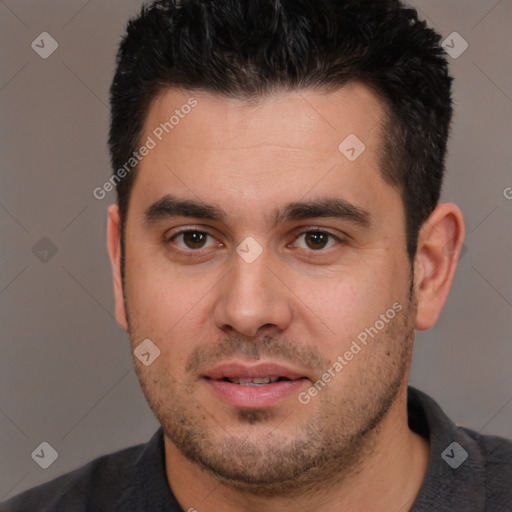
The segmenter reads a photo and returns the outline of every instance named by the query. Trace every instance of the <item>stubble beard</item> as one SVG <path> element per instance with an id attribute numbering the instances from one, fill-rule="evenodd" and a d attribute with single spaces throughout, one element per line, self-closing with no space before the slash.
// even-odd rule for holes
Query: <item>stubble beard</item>
<path id="1" fill-rule="evenodd" d="M 236 436 L 211 416 L 197 399 L 191 382 L 178 382 L 162 364 L 150 370 L 136 363 L 136 372 L 147 401 L 161 425 L 164 434 L 188 460 L 197 465 L 224 485 L 260 496 L 283 496 L 293 491 L 297 494 L 340 482 L 354 473 L 360 472 L 364 462 L 372 455 L 382 422 L 395 402 L 408 374 L 414 336 L 414 321 L 417 305 L 411 293 L 407 305 L 364 349 L 365 353 L 377 349 L 379 357 L 367 358 L 370 366 L 365 368 L 360 354 L 356 358 L 361 366 L 358 375 L 335 394 L 329 385 L 316 396 L 308 406 L 297 403 L 297 407 L 312 407 L 312 415 L 298 426 L 292 412 L 279 423 L 273 410 L 236 410 L 228 420 L 257 433 L 257 440 L 250 440 L 251 434 Z M 217 354 L 247 352 L 247 348 L 259 356 L 290 352 L 277 340 L 267 339 L 265 343 L 258 345 L 249 345 L 232 340 L 221 342 Z M 129 330 L 132 349 L 141 338 L 131 324 Z M 301 359 L 287 359 L 300 364 Z"/>

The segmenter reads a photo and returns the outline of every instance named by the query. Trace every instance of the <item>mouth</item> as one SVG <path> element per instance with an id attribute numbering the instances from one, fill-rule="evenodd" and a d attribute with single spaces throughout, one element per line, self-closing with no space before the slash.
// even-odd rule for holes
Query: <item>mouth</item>
<path id="1" fill-rule="evenodd" d="M 237 377 L 231 378 L 225 377 L 222 381 L 245 386 L 262 386 L 278 382 L 291 381 L 296 379 L 288 379 L 287 377 L 275 376 L 265 376 L 267 377 L 245 378 Z"/>
<path id="2" fill-rule="evenodd" d="M 271 363 L 248 366 L 235 363 L 218 366 L 209 371 L 202 377 L 216 396 L 229 405 L 242 409 L 264 409 L 274 406 L 291 395 L 298 392 L 312 381 L 300 371 Z"/>

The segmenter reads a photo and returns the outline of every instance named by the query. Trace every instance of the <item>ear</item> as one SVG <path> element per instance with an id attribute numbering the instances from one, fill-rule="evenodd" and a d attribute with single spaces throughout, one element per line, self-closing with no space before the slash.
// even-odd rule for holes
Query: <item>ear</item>
<path id="1" fill-rule="evenodd" d="M 438 205 L 421 228 L 419 234 L 417 252 L 415 257 L 414 274 L 418 304 L 415 328 L 419 330 L 425 330 L 431 328 L 437 321 L 450 291 L 465 237 L 465 227 L 462 212 L 456 205 L 447 203 Z"/>
<path id="2" fill-rule="evenodd" d="M 121 227 L 119 210 L 118 205 L 115 203 L 109 206 L 108 211 L 107 240 L 108 250 L 112 267 L 116 317 L 118 323 L 126 332 L 128 329 L 128 324 L 126 315 L 121 272 Z"/>

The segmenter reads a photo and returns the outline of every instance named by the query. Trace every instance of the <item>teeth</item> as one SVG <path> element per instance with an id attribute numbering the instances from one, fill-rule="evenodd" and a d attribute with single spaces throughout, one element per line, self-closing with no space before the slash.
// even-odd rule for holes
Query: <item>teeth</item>
<path id="1" fill-rule="evenodd" d="M 257 378 L 229 378 L 228 380 L 233 383 L 241 385 L 256 386 L 260 386 L 270 384 L 278 381 L 279 377 L 261 377 Z"/>
<path id="2" fill-rule="evenodd" d="M 269 384 L 271 381 L 270 377 L 264 377 L 260 378 L 257 378 L 251 379 L 251 382 L 255 384 Z"/>

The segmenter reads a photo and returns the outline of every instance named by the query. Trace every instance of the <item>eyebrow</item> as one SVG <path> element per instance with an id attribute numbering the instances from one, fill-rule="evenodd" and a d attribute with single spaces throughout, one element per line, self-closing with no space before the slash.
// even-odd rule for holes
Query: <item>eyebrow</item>
<path id="1" fill-rule="evenodd" d="M 300 201 L 288 203 L 282 208 L 275 210 L 271 218 L 273 227 L 284 222 L 302 220 L 313 218 L 339 218 L 368 229 L 371 223 L 371 216 L 369 212 L 343 199 L 326 197 L 307 201 Z M 226 223 L 228 216 L 225 210 L 214 204 L 209 204 L 199 200 L 186 199 L 180 198 L 167 194 L 146 209 L 144 215 L 147 225 L 175 217 L 189 217 Z"/>

